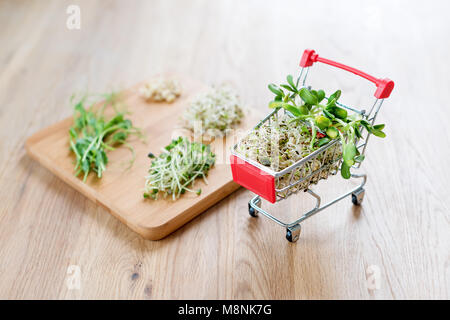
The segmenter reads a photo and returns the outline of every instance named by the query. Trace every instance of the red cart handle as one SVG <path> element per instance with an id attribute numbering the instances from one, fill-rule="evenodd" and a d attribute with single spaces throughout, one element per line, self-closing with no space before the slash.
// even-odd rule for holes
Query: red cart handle
<path id="1" fill-rule="evenodd" d="M 359 70 L 337 62 L 327 59 L 320 57 L 315 51 L 307 48 L 304 52 L 300 62 L 300 67 L 307 67 L 312 66 L 314 62 L 321 62 L 351 72 L 364 78 L 372 82 L 376 85 L 377 89 L 374 95 L 376 98 L 381 99 L 388 98 L 390 95 L 394 87 L 394 82 L 388 78 L 382 79 L 376 78 L 366 73 Z"/>

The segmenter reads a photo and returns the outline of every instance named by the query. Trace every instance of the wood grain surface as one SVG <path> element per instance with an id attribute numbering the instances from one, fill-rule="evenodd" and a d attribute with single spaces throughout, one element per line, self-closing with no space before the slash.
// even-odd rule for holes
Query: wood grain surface
<path id="1" fill-rule="evenodd" d="M 0 1 L 0 270 L 0 299 L 65 299 L 156 299 L 160 298 L 327 299 L 446 299 L 450 298 L 449 225 L 450 171 L 446 163 L 450 156 L 450 130 L 448 124 L 448 86 L 450 82 L 449 1 L 137 1 L 11 1 Z M 103 92 L 111 88 L 125 88 L 161 72 L 174 71 L 189 75 L 208 84 L 227 82 L 233 84 L 250 107 L 264 111 L 271 96 L 266 83 L 282 81 L 287 73 L 296 73 L 301 52 L 306 48 L 315 49 L 319 54 L 361 69 L 378 77 L 388 77 L 397 82 L 392 97 L 385 101 L 379 117 L 379 123 L 386 123 L 387 139 L 371 139 L 363 169 L 368 175 L 365 200 L 361 207 L 352 206 L 350 199 L 342 201 L 303 223 L 301 238 L 295 245 L 287 242 L 282 228 L 264 218 L 250 219 L 246 210 L 251 193 L 241 188 L 165 239 L 156 242 L 145 240 L 27 156 L 24 147 L 26 137 L 72 114 L 68 99 L 73 92 Z M 314 66 L 310 75 L 311 84 L 328 90 L 343 89 L 342 102 L 361 107 L 371 104 L 375 87 L 363 80 L 323 66 Z M 313 200 L 302 194 L 269 208 L 276 214 L 295 217 L 313 205 Z M 334 177 L 315 188 L 326 201 L 347 187 L 346 182 Z M 72 4 L 80 5 L 81 30 L 66 29 L 67 7 Z M 73 277 L 69 265 L 79 267 L 80 288 L 67 285 Z"/>
<path id="2" fill-rule="evenodd" d="M 68 118 L 39 131 L 26 140 L 25 145 L 28 155 L 75 189 L 96 203 L 105 207 L 113 215 L 134 231 L 149 240 L 159 240 L 185 224 L 239 188 L 238 184 L 233 182 L 229 161 L 225 161 L 231 156 L 231 146 L 237 143 L 237 138 L 251 128 L 262 117 L 251 109 L 245 110 L 245 119 L 224 137 L 206 141 L 216 156 L 215 166 L 208 172 L 208 183 L 198 178 L 189 189 L 195 190 L 200 189 L 201 194 L 187 193 L 176 200 L 169 197 L 165 199 L 161 197 L 157 201 L 143 198 L 145 178 L 150 166 L 150 161 L 147 156 L 150 151 L 158 155 L 171 140 L 180 136 L 195 137 L 189 131 L 184 129 L 180 116 L 196 96 L 207 91 L 209 87 L 194 79 L 173 73 L 169 74 L 156 75 L 156 78 L 177 79 L 184 93 L 172 103 L 144 101 L 139 92 L 143 82 L 121 92 L 123 108 L 129 114 L 125 115 L 134 125 L 142 130 L 143 138 L 131 138 L 128 142 L 133 149 L 134 159 L 132 166 L 126 159 L 132 161 L 131 151 L 124 147 L 108 152 L 108 166 L 101 180 L 91 173 L 84 183 L 82 177 L 74 177 L 74 155 L 69 149 L 68 132 L 73 123 L 73 117 Z M 106 108 L 107 112 L 111 112 L 112 108 Z"/>

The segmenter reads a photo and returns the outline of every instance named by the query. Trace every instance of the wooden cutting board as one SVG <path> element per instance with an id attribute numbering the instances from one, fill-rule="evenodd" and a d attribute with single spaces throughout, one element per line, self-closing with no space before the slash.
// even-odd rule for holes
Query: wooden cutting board
<path id="1" fill-rule="evenodd" d="M 238 128 L 240 132 L 211 142 L 211 146 L 216 155 L 216 164 L 209 172 L 207 185 L 200 179 L 196 180 L 194 189 L 202 188 L 201 196 L 188 192 L 175 201 L 170 198 L 154 200 L 143 198 L 145 178 L 151 162 L 147 155 L 151 152 L 158 155 L 163 147 L 170 143 L 171 139 L 187 132 L 181 129 L 180 120 L 181 115 L 193 97 L 209 87 L 199 82 L 182 76 L 175 76 L 182 85 L 182 94 L 173 104 L 145 102 L 139 95 L 140 83 L 124 92 L 124 101 L 131 114 L 127 116 L 135 126 L 142 128 L 147 138 L 146 143 L 132 137 L 129 142 L 135 148 L 136 159 L 132 167 L 127 169 L 131 154 L 127 148 L 121 147 L 108 153 L 109 162 L 103 177 L 99 179 L 91 173 L 85 184 L 81 179 L 74 176 L 74 156 L 69 150 L 68 131 L 73 121 L 72 117 L 55 124 L 31 136 L 26 142 L 26 149 L 29 155 L 61 179 L 93 201 L 107 208 L 109 212 L 133 230 L 147 239 L 156 240 L 163 238 L 239 188 L 232 180 L 229 158 L 230 149 L 238 137 L 255 124 L 259 118 L 253 113 L 247 112 L 243 122 Z"/>

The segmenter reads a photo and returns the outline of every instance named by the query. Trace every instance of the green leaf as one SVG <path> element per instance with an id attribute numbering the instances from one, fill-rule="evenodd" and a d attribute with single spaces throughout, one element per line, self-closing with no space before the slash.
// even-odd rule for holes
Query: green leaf
<path id="1" fill-rule="evenodd" d="M 97 177 L 100 178 L 102 177 L 102 170 L 103 160 L 101 156 L 101 154 L 98 154 L 95 159 L 95 167 L 97 171 Z"/>
<path id="2" fill-rule="evenodd" d="M 298 92 L 296 90 L 287 85 L 281 84 L 280 86 L 286 89 L 287 90 L 292 92 L 294 93 Z"/>
<path id="3" fill-rule="evenodd" d="M 278 108 L 283 108 L 288 111 L 292 113 L 295 116 L 300 116 L 301 114 L 300 110 L 296 107 L 292 105 L 285 102 L 273 101 L 269 103 L 269 108 L 273 108 L 271 109 Z"/>
<path id="4" fill-rule="evenodd" d="M 383 131 L 374 129 L 372 129 L 371 133 L 376 136 L 379 137 L 383 138 L 387 136 L 386 135 Z"/>
<path id="5" fill-rule="evenodd" d="M 328 99 L 328 101 L 335 100 L 335 102 L 338 100 L 341 95 L 341 90 L 337 90 L 336 92 L 331 95 Z"/>
<path id="6" fill-rule="evenodd" d="M 86 111 L 83 105 L 83 100 L 79 102 L 75 105 L 74 109 L 80 113 L 82 117 L 86 115 Z"/>
<path id="7" fill-rule="evenodd" d="M 324 108 L 323 112 L 325 116 L 332 120 L 336 118 L 335 117 L 332 113 L 325 109 Z"/>
<path id="8" fill-rule="evenodd" d="M 318 147 L 321 147 L 325 145 L 331 141 L 329 138 L 325 137 L 324 137 L 320 139 L 319 139 L 318 143 Z"/>
<path id="9" fill-rule="evenodd" d="M 361 119 L 361 124 L 372 134 L 378 137 L 384 138 L 385 136 L 386 138 L 386 134 L 378 128 L 384 128 L 384 124 L 380 124 L 375 126 L 372 126 L 368 121 L 363 119 L 362 121 Z"/>
<path id="10" fill-rule="evenodd" d="M 325 97 L 325 92 L 322 90 L 318 90 L 317 95 L 318 93 L 318 103 L 320 103 Z"/>
<path id="11" fill-rule="evenodd" d="M 363 155 L 357 155 L 359 156 L 355 156 L 354 160 L 359 163 L 361 163 L 365 158 L 365 156 Z"/>
<path id="12" fill-rule="evenodd" d="M 299 107 L 300 113 L 303 115 L 308 115 L 309 113 L 309 108 L 305 105 L 303 105 Z"/>
<path id="13" fill-rule="evenodd" d="M 284 96 L 283 92 L 274 84 L 269 84 L 268 86 L 269 90 L 276 94 L 278 96 Z"/>
<path id="14" fill-rule="evenodd" d="M 327 136 L 331 138 L 331 139 L 335 139 L 339 136 L 339 132 L 337 128 L 333 127 L 328 127 L 330 128 L 327 128 L 326 132 Z"/>
<path id="15" fill-rule="evenodd" d="M 101 155 L 103 159 L 103 163 L 106 165 L 108 162 L 108 158 L 104 150 L 102 150 L 101 153 Z"/>
<path id="16" fill-rule="evenodd" d="M 84 173 L 85 171 L 85 173 L 89 172 L 90 167 L 90 163 L 88 159 L 87 159 L 83 161 L 82 160 L 81 167 Z"/>
<path id="17" fill-rule="evenodd" d="M 333 108 L 332 113 L 337 117 L 341 119 L 346 119 L 348 114 L 347 112 L 348 111 L 344 109 L 336 106 L 336 107 Z"/>
<path id="18" fill-rule="evenodd" d="M 269 108 L 273 109 L 281 107 L 281 105 L 285 102 L 281 101 L 271 101 L 269 104 Z"/>
<path id="19" fill-rule="evenodd" d="M 362 137 L 361 133 L 359 129 L 359 127 L 356 123 L 356 125 L 354 125 L 355 134 L 357 138 L 361 139 Z"/>
<path id="20" fill-rule="evenodd" d="M 69 130 L 71 150 L 76 154 L 76 162 L 74 170 L 77 177 L 83 171 L 83 181 L 87 181 L 86 180 L 91 171 L 95 171 L 99 179 L 101 178 L 108 162 L 105 150 L 114 150 L 113 143 L 124 143 L 127 138 L 130 134 L 140 135 L 139 129 L 133 127 L 131 121 L 124 118 L 125 113 L 119 112 L 114 108 L 115 113 L 106 121 L 104 116 L 103 109 L 106 105 L 99 111 L 94 112 L 92 108 L 85 109 L 83 105 L 85 98 L 74 106 L 75 111 L 74 118 L 74 124 Z M 129 146 L 130 150 L 133 147 Z"/>
<path id="21" fill-rule="evenodd" d="M 364 120 L 364 119 L 359 122 L 365 127 L 367 131 L 371 133 L 373 129 L 372 128 L 371 124 L 366 120 Z"/>
<path id="22" fill-rule="evenodd" d="M 357 154 L 357 150 L 356 147 L 353 142 L 352 142 L 345 144 L 343 147 L 343 159 L 345 163 L 349 166 L 352 166 L 354 163 L 354 158 Z"/>
<path id="23" fill-rule="evenodd" d="M 342 161 L 341 170 L 341 176 L 345 179 L 349 179 L 351 177 L 350 168 L 344 161 Z"/>
<path id="24" fill-rule="evenodd" d="M 336 99 L 328 99 L 328 101 L 326 105 L 327 110 L 332 110 L 335 106 L 336 108 Z"/>
<path id="25" fill-rule="evenodd" d="M 296 87 L 293 80 L 293 76 L 292 75 L 288 75 L 287 77 L 287 81 L 290 86 L 294 89 L 296 89 Z"/>
<path id="26" fill-rule="evenodd" d="M 322 130 L 323 130 L 330 126 L 331 124 L 331 120 L 328 118 L 322 115 L 320 115 L 315 118 L 316 125 Z"/>
<path id="27" fill-rule="evenodd" d="M 70 134 L 71 138 L 76 139 L 77 135 L 77 134 L 74 128 L 72 126 L 69 130 L 69 136 Z"/>
<path id="28" fill-rule="evenodd" d="M 313 105 L 317 104 L 318 100 L 316 96 L 311 93 L 307 88 L 302 88 L 299 93 L 300 96 L 302 100 L 306 103 L 310 105 Z"/>
<path id="29" fill-rule="evenodd" d="M 301 115 L 302 115 L 299 109 L 292 105 L 286 103 L 282 105 L 283 108 L 291 113 L 295 116 L 297 117 Z"/>
<path id="30" fill-rule="evenodd" d="M 121 131 L 122 132 L 118 132 L 114 134 L 112 139 L 114 143 L 115 142 L 122 142 L 126 140 L 127 136 L 127 134 L 125 132 Z"/>

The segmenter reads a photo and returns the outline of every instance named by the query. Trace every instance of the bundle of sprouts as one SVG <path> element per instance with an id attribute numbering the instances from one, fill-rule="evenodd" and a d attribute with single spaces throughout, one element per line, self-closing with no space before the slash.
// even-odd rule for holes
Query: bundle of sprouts
<path id="1" fill-rule="evenodd" d="M 191 142 L 186 137 L 181 137 L 172 141 L 169 145 L 165 147 L 163 152 L 156 158 L 151 154 L 148 156 L 153 157 L 148 176 L 146 178 L 144 198 L 150 198 L 157 199 L 161 193 L 165 197 L 171 195 L 173 200 L 178 198 L 187 191 L 190 192 L 195 192 L 200 195 L 201 189 L 194 191 L 192 188 L 196 178 L 202 178 L 207 183 L 206 177 L 210 168 L 214 165 L 215 160 L 215 156 L 211 151 L 209 146 L 201 143 Z"/>
<path id="2" fill-rule="evenodd" d="M 95 172 L 98 178 L 102 178 L 104 172 L 108 163 L 107 151 L 114 151 L 118 146 L 123 145 L 130 149 L 133 155 L 129 165 L 131 166 L 134 160 L 134 148 L 127 142 L 129 137 L 134 135 L 143 138 L 141 130 L 133 126 L 131 120 L 127 119 L 125 110 L 119 111 L 123 106 L 122 97 L 120 93 L 113 92 L 102 96 L 106 99 L 103 103 L 91 103 L 88 96 L 84 97 L 75 104 L 74 108 L 75 112 L 73 125 L 69 128 L 69 137 L 70 149 L 76 157 L 75 176 L 82 175 L 85 182 L 90 172 Z M 105 109 L 109 109 L 106 116 Z"/>
<path id="3" fill-rule="evenodd" d="M 140 93 L 143 98 L 149 101 L 152 100 L 157 102 L 161 102 L 163 101 L 171 103 L 178 97 L 181 95 L 181 87 L 178 81 L 174 79 L 170 79 L 156 78 L 144 84 L 140 89 Z"/>
<path id="4" fill-rule="evenodd" d="M 243 116 L 244 116 L 237 93 L 231 87 L 223 85 L 216 88 L 212 88 L 206 92 L 198 95 L 191 103 L 189 107 L 183 115 L 184 127 L 197 134 L 202 135 L 207 135 L 213 137 L 218 137 L 226 135 L 228 129 L 231 129 L 234 125 L 239 124 Z"/>
<path id="5" fill-rule="evenodd" d="M 246 158 L 257 162 L 271 169 L 277 173 L 289 167 L 321 147 L 318 141 L 311 146 L 311 142 L 312 136 L 310 128 L 306 123 L 300 123 L 293 121 L 293 117 L 287 113 L 275 115 L 268 121 L 264 122 L 261 126 L 252 131 L 239 143 L 237 151 Z M 304 181 L 294 186 L 279 194 L 280 197 L 285 197 L 292 193 L 301 190 L 305 190 L 312 183 L 316 183 L 321 179 L 325 179 L 331 174 L 335 174 L 338 170 L 338 166 L 339 160 L 342 154 L 340 150 L 340 144 L 336 143 L 335 145 L 325 150 L 309 161 L 302 165 L 276 179 L 276 189 L 280 190 L 292 184 L 293 181 L 298 181 L 304 179 Z"/>

